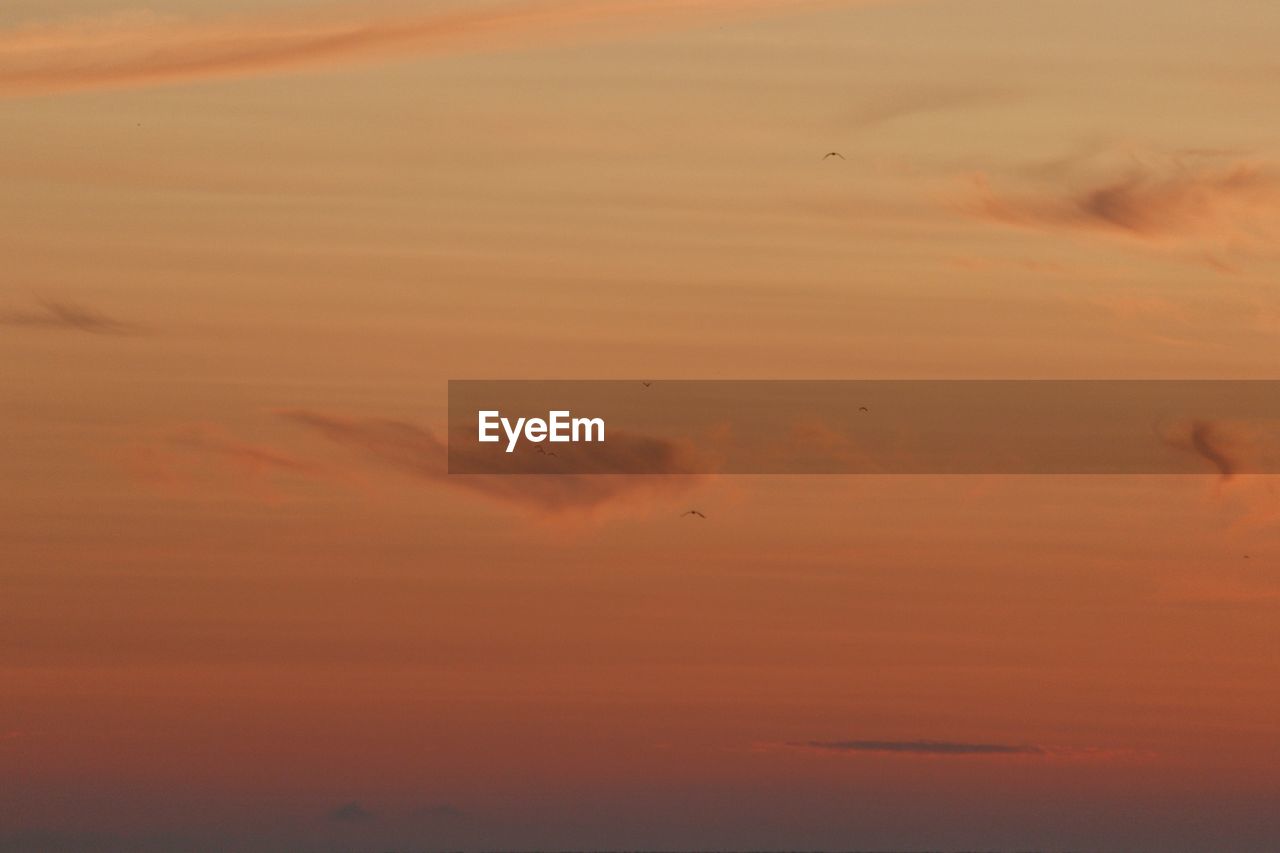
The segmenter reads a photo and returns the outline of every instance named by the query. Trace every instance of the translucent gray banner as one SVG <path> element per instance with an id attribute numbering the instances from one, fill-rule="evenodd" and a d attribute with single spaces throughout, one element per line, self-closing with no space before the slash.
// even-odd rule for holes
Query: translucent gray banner
<path id="1" fill-rule="evenodd" d="M 1248 473 L 1280 473 L 1280 380 L 912 380 L 772 381 L 456 380 L 449 383 L 449 470 L 451 474 L 523 475 L 882 474 L 1209 474 L 1225 478 Z"/>

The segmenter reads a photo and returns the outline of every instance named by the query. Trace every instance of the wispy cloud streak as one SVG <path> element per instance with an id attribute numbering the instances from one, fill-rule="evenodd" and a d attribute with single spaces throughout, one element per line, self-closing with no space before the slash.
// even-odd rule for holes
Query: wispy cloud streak
<path id="1" fill-rule="evenodd" d="M 48 300 L 40 303 L 40 307 L 35 309 L 0 311 L 0 325 L 82 332 L 103 335 L 137 335 L 144 331 L 141 326 L 115 319 L 88 307 L 65 302 Z"/>
<path id="2" fill-rule="evenodd" d="M 215 427 L 202 425 L 191 425 L 175 433 L 172 437 L 173 442 L 180 446 L 217 455 L 255 472 L 274 470 L 297 474 L 310 474 L 318 471 L 315 466 L 270 448 L 251 444 L 231 438 Z"/>
<path id="3" fill-rule="evenodd" d="M 968 107 L 985 107 L 1013 101 L 1022 94 L 1012 89 L 988 88 L 927 87 L 895 92 L 863 104 L 855 110 L 851 117 L 852 126 L 864 129 L 915 116 L 958 110 Z"/>
<path id="4" fill-rule="evenodd" d="M 360 802 L 352 801 L 337 807 L 329 811 L 327 816 L 331 821 L 354 824 L 367 823 L 372 822 L 376 816 L 365 808 Z"/>
<path id="5" fill-rule="evenodd" d="M 1119 157 L 1114 153 L 1065 159 L 1039 171 L 1037 185 L 1020 189 L 997 186 L 986 173 L 974 177 L 974 195 L 968 206 L 974 216 L 993 223 L 1043 232 L 1104 236 L 1189 255 L 1223 272 L 1236 270 L 1224 254 L 1268 254 L 1280 229 L 1280 173 L 1269 163 L 1214 152 L 1181 152 L 1169 156 L 1156 153 Z"/>
<path id="6" fill-rule="evenodd" d="M 1169 446 L 1190 452 L 1210 463 L 1217 472 L 1221 482 L 1228 482 L 1249 467 L 1252 459 L 1255 463 L 1260 451 L 1255 436 L 1248 435 L 1242 424 L 1232 424 L 1219 421 L 1194 420 L 1189 422 L 1172 425 L 1163 430 L 1162 438 Z"/>
<path id="7" fill-rule="evenodd" d="M 694 473 L 699 467 L 687 448 L 659 439 L 616 432 L 610 434 L 610 452 L 600 470 L 590 474 L 548 473 L 546 458 L 530 454 L 520 459 L 525 466 L 520 473 L 449 475 L 446 443 L 428 429 L 400 421 L 376 419 L 355 420 L 304 410 L 287 410 L 276 413 L 284 419 L 401 472 L 420 479 L 453 486 L 523 508 L 546 513 L 589 512 L 605 506 L 645 497 L 670 496 L 682 493 L 703 479 Z M 662 466 L 655 467 L 655 448 L 661 451 L 657 456 Z"/>
<path id="8" fill-rule="evenodd" d="M 830 754 L 849 755 L 870 755 L 956 759 L 1002 758 L 1065 761 L 1092 761 L 1131 760 L 1151 757 L 1149 753 L 1123 748 L 1052 746 L 1027 743 L 975 742 L 923 739 L 915 740 L 859 740 L 851 740 L 791 742 L 786 746 Z"/>
<path id="9" fill-rule="evenodd" d="M 1037 745 L 990 743 L 974 743 L 928 740 L 893 741 L 889 740 L 848 740 L 844 741 L 811 741 L 796 745 L 825 751 L 840 752 L 885 753 L 962 756 L 987 755 L 1044 755 L 1049 751 Z"/>
<path id="10" fill-rule="evenodd" d="M 323 16 L 263 16 L 203 22 L 177 21 L 148 15 L 0 30 L 0 96 L 25 96 L 101 88 L 134 87 L 315 68 L 395 57 L 514 47 L 681 25 L 699 21 L 825 5 L 867 5 L 875 0 L 607 0 L 546 0 L 412 14 L 385 9 L 371 14 L 368 5 Z"/>

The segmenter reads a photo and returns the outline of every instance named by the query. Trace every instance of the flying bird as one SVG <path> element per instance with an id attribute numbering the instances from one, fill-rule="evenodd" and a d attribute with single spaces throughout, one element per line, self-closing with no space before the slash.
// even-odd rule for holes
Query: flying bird
<path id="1" fill-rule="evenodd" d="M 539 454 L 549 456 L 558 456 L 558 454 L 552 451 L 549 451 L 539 445 L 536 449 L 536 452 Z"/>
<path id="2" fill-rule="evenodd" d="M 859 412 L 865 413 L 869 413 L 869 408 L 865 406 L 860 406 L 859 408 Z"/>
<path id="3" fill-rule="evenodd" d="M 648 388 L 652 386 L 652 382 L 648 381 L 642 381 L 641 383 L 644 388 Z"/>
<path id="4" fill-rule="evenodd" d="M 839 152 L 835 151 L 831 151 L 824 155 L 823 160 L 828 159 L 832 157 L 837 157 L 843 160 L 847 159 L 844 155 Z"/>
<path id="5" fill-rule="evenodd" d="M 682 514 L 682 517 L 693 515 L 703 519 L 707 517 L 701 512 L 697 510 L 691 509 Z"/>

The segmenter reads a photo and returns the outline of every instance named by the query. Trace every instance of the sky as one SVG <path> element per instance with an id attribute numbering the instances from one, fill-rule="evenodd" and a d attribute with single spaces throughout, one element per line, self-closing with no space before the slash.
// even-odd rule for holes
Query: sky
<path id="1" fill-rule="evenodd" d="M 466 489 L 437 470 L 449 379 L 1279 378 L 1280 8 L 1268 0 L 909 0 L 801 2 L 731 0 L 319 3 L 302 0 L 9 0 L 0 18 L 0 850 L 747 849 L 1268 851 L 1280 847 L 1280 540 L 1280 485 L 1265 477 L 711 477 L 654 487 L 637 480 L 566 502 L 535 491 Z"/>

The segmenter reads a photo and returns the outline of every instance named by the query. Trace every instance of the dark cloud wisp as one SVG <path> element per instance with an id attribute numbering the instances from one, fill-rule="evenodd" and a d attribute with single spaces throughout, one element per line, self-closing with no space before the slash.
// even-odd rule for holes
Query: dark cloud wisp
<path id="1" fill-rule="evenodd" d="M 1121 152 L 1091 153 L 1078 157 L 1069 157 L 1032 175 L 1023 174 L 1021 186 L 983 174 L 975 178 L 975 194 L 967 206 L 973 216 L 992 223 L 1047 233 L 1093 234 L 1185 253 L 1225 270 L 1231 267 L 1221 256 L 1225 254 L 1268 255 L 1280 230 L 1280 172 L 1266 162 L 1218 153 L 1132 154 Z"/>
<path id="2" fill-rule="evenodd" d="M 276 413 L 284 419 L 388 467 L 415 478 L 457 487 L 526 509 L 547 513 L 586 512 L 611 504 L 650 497 L 681 494 L 699 481 L 698 467 L 683 448 L 652 437 L 611 433 L 608 453 L 602 456 L 601 466 L 587 473 L 547 473 L 546 460 L 531 454 L 519 462 L 526 467 L 518 470 L 502 469 L 504 473 L 485 473 L 483 467 L 469 468 L 480 473 L 448 474 L 448 445 L 431 430 L 403 421 L 380 419 L 352 419 L 304 410 L 285 410 Z"/>
<path id="3" fill-rule="evenodd" d="M 851 753 L 882 753 L 953 756 L 1007 755 L 1045 755 L 1048 751 L 1040 746 L 1025 744 L 979 743 L 931 740 L 845 740 L 841 741 L 809 741 L 792 745 L 824 751 Z"/>
<path id="4" fill-rule="evenodd" d="M 94 309 L 72 303 L 52 300 L 41 300 L 39 309 L 14 309 L 0 311 L 0 325 L 82 332 L 101 335 L 140 335 L 146 330 L 141 326 L 116 319 Z"/>
<path id="5" fill-rule="evenodd" d="M 365 808 L 357 801 L 352 801 L 339 806 L 329 811 L 327 815 L 330 820 L 338 823 L 359 824 L 372 822 L 376 816 Z"/>

